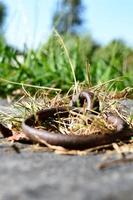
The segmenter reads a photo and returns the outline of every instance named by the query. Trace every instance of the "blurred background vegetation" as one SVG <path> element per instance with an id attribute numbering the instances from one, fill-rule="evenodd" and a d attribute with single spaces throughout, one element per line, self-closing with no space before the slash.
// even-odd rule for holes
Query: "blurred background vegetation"
<path id="1" fill-rule="evenodd" d="M 85 8 L 81 0 L 62 0 L 53 14 L 52 25 L 58 32 L 63 39 L 65 46 L 67 49 L 75 71 L 77 81 L 82 82 L 82 81 L 87 82 L 88 75 L 86 70 L 86 66 L 90 66 L 90 70 L 91 84 L 94 85 L 119 77 L 123 77 L 122 81 L 116 83 L 114 88 L 119 90 L 124 88 L 133 86 L 133 49 L 129 47 L 121 40 L 114 40 L 105 46 L 100 45 L 94 40 L 92 36 L 84 31 L 84 17 L 83 15 Z M 69 61 L 60 39 L 54 31 L 45 43 L 39 46 L 37 50 L 31 49 L 21 51 L 7 44 L 7 43 L 4 37 L 3 27 L 5 19 L 8 14 L 6 7 L 1 1 L 0 4 L 0 96 L 5 96 L 12 93 L 15 90 L 20 87 L 14 84 L 8 83 L 3 80 L 6 80 L 21 83 L 61 88 L 65 92 L 73 85 L 74 81 Z"/>

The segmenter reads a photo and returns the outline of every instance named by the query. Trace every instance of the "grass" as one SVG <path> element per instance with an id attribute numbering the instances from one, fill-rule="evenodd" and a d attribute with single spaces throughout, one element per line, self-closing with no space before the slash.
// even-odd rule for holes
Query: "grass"
<path id="1" fill-rule="evenodd" d="M 71 87 L 79 82 L 84 82 L 89 85 L 87 86 L 100 84 L 107 81 L 112 79 L 116 79 L 120 76 L 120 80 L 113 83 L 112 88 L 115 90 L 121 90 L 127 87 L 133 87 L 133 69 L 132 71 L 133 63 L 133 50 L 121 41 L 113 41 L 109 44 L 104 47 L 99 45 L 90 37 L 81 37 L 69 35 L 65 35 L 61 37 L 57 32 L 54 32 L 49 39 L 46 44 L 42 45 L 36 50 L 25 50 L 23 53 L 7 45 L 2 38 L 0 41 L 0 96 L 6 96 L 14 93 L 23 86 L 27 89 L 34 94 L 39 87 L 42 88 L 50 87 L 51 89 L 55 88 L 60 89 L 64 92 L 68 91 Z"/>
<path id="2" fill-rule="evenodd" d="M 68 118 L 59 118 L 55 120 L 52 124 L 47 121 L 45 125 L 45 123 L 39 124 L 39 128 L 47 130 L 48 123 L 51 131 L 54 125 L 54 129 L 62 134 L 72 135 L 109 134 L 116 132 L 116 127 L 111 124 L 107 122 L 103 114 L 107 112 L 115 113 L 123 118 L 126 123 L 131 127 L 133 127 L 133 123 L 132 116 L 123 114 L 119 109 L 119 105 L 117 102 L 121 99 L 126 98 L 124 97 L 132 98 L 133 92 L 133 88 L 127 88 L 122 91 L 118 92 L 114 91 L 110 91 L 110 85 L 116 80 L 112 80 L 89 88 L 90 91 L 94 93 L 95 96 L 98 97 L 100 105 L 100 111 L 94 112 L 97 114 L 86 112 L 83 107 L 83 113 L 77 113 L 71 110 Z M 14 135 L 14 139 L 18 140 L 18 138 L 23 139 L 24 137 L 22 134 L 21 124 L 29 115 L 34 114 L 39 110 L 44 108 L 48 108 L 62 106 L 69 106 L 70 101 L 72 97 L 72 93 L 75 91 L 73 87 L 67 94 L 62 94 L 58 91 L 56 95 L 54 96 L 51 95 L 51 90 L 38 89 L 36 93 L 32 95 L 23 87 L 23 96 L 15 102 L 13 106 L 9 108 L 7 108 L 7 112 L 0 111 L 0 120 L 2 124 L 4 124 L 13 131 Z M 90 152 L 97 152 L 102 150 L 104 151 L 110 149 L 111 145 L 102 145 L 104 146 L 89 149 L 89 150 L 83 152 L 79 151 L 69 151 L 62 149 L 60 153 L 71 154 L 86 154 Z M 77 84 L 77 88 L 79 92 L 89 87 L 88 85 L 81 83 L 83 84 Z M 48 144 L 48 148 L 59 151 L 58 147 L 53 146 Z M 130 153 L 132 146 L 128 150 Z M 128 142 L 132 145 L 132 141 Z"/>
<path id="3" fill-rule="evenodd" d="M 69 35 L 61 36 L 55 31 L 46 44 L 43 45 L 36 50 L 29 50 L 21 52 L 9 46 L 1 39 L 0 42 L 0 96 L 6 97 L 9 95 L 19 95 L 21 98 L 16 101 L 13 107 L 7 112 L 0 112 L 0 121 L 18 134 L 21 134 L 21 122 L 28 116 L 43 108 L 57 107 L 63 105 L 68 106 L 73 94 L 89 88 L 99 100 L 100 104 L 100 111 L 95 115 L 89 115 L 86 113 L 79 114 L 71 111 L 68 119 L 60 119 L 56 120 L 57 128 L 60 133 L 69 135 L 73 134 L 77 135 L 98 134 L 103 134 L 115 132 L 115 127 L 109 125 L 103 116 L 105 112 L 111 112 L 116 113 L 122 117 L 129 126 L 133 127 L 133 123 L 132 116 L 126 116 L 118 110 L 116 103 L 118 99 L 125 98 L 129 98 L 133 99 L 133 69 L 132 71 L 133 63 L 133 50 L 125 45 L 122 41 L 114 41 L 104 47 L 100 46 L 90 37 L 81 37 Z M 87 123 L 89 118 L 90 124 Z M 98 148 L 94 149 L 97 151 Z"/>
<path id="4" fill-rule="evenodd" d="M 73 112 L 75 111 L 70 111 L 69 119 L 59 119 L 57 123 L 59 124 L 60 132 L 68 134 L 94 134 L 101 131 L 101 134 L 111 132 L 114 128 L 107 124 L 103 116 L 107 112 L 115 113 L 121 117 L 128 125 L 133 126 L 132 116 L 124 112 L 124 114 L 118 109 L 119 107 L 118 101 L 126 98 L 133 99 L 133 88 L 126 88 L 121 91 L 111 91 L 110 85 L 117 80 L 111 80 L 109 81 L 89 88 L 90 92 L 94 93 L 94 96 L 98 98 L 99 102 L 99 111 L 94 111 L 89 116 L 83 107 L 84 112 L 82 114 Z M 23 93 L 21 93 L 21 97 L 17 100 L 15 100 L 13 104 L 7 112 L 0 111 L 0 121 L 7 125 L 7 126 L 13 124 L 13 127 L 16 123 L 20 130 L 22 121 L 30 115 L 35 114 L 39 110 L 47 108 L 63 106 L 69 106 L 73 95 L 75 95 L 75 87 L 71 88 L 67 93 L 63 94 L 62 95 L 60 91 L 56 91 L 56 95 L 53 96 L 53 91 L 50 89 L 43 89 L 45 88 L 39 89 L 37 87 L 37 91 L 34 95 L 27 90 L 23 87 Z M 81 83 L 76 85 L 78 92 L 84 91 L 88 90 L 88 85 Z M 91 123 L 88 125 L 88 118 Z M 69 123 L 69 128 L 68 126 Z"/>

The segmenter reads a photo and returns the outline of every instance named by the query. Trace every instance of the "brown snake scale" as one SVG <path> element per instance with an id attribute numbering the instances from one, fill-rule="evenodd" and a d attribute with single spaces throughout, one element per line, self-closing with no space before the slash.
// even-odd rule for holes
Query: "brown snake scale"
<path id="1" fill-rule="evenodd" d="M 69 113 L 69 112 L 72 108 L 63 107 L 59 107 L 57 108 L 52 108 L 41 110 L 35 114 L 37 115 L 35 116 L 33 115 L 28 118 L 23 122 L 22 127 L 23 131 L 27 137 L 34 141 L 43 143 L 43 141 L 51 145 L 60 146 L 61 146 L 67 149 L 81 150 L 107 144 L 114 142 L 118 140 L 123 140 L 133 136 L 133 130 L 127 128 L 123 126 L 123 128 L 119 131 L 110 134 L 88 135 L 83 136 L 73 135 L 64 135 L 60 133 L 55 133 L 48 131 L 44 130 L 40 130 L 36 128 L 35 127 L 36 119 L 41 122 L 45 122 L 45 120 L 60 118 L 64 117 L 68 117 Z"/>

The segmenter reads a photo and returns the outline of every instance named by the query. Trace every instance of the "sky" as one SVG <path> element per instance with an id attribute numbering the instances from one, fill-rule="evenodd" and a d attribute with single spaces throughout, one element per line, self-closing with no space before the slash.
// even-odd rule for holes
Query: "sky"
<path id="1" fill-rule="evenodd" d="M 36 48 L 40 45 L 46 41 L 52 30 L 51 23 L 53 12 L 56 9 L 57 3 L 62 0 L 1 0 L 7 5 L 8 13 L 5 28 L 4 27 L 5 32 L 5 36 L 8 43 L 18 48 L 23 49 L 25 44 L 29 48 Z M 84 13 L 86 31 L 87 30 L 89 34 L 91 34 L 93 38 L 97 41 L 102 44 L 106 44 L 113 39 L 122 39 L 126 42 L 133 47 L 133 0 L 83 0 L 86 9 Z"/>

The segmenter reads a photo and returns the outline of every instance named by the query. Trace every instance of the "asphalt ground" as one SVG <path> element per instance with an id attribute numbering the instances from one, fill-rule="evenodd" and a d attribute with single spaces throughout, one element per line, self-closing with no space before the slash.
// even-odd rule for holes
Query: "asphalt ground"
<path id="1" fill-rule="evenodd" d="M 51 200 L 73 199 L 80 200 L 98 200 L 102 200 L 106 199 L 110 200 L 115 199 L 124 200 L 133 199 L 133 163 L 121 164 L 110 167 L 102 170 L 97 167 L 103 160 L 106 154 L 98 154 L 96 155 L 92 154 L 84 156 L 80 156 L 60 155 L 50 152 L 43 151 L 43 149 L 38 151 L 29 145 L 16 144 L 16 148 L 10 143 L 3 143 L 3 139 L 1 139 L 0 148 L 0 200 L 44 200 L 42 199 Z M 19 147 L 19 151 L 15 150 Z"/>

